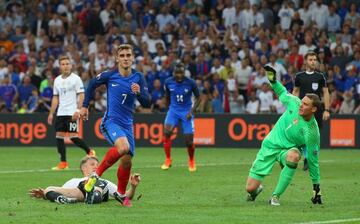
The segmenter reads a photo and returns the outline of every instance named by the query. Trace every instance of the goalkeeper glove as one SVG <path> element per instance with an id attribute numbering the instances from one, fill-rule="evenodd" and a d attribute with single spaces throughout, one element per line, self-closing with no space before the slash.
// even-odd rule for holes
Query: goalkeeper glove
<path id="1" fill-rule="evenodd" d="M 275 83 L 276 81 L 276 73 L 275 69 L 268 65 L 265 65 L 264 68 L 266 72 L 266 74 L 268 78 L 268 79 L 271 83 Z"/>
<path id="2" fill-rule="evenodd" d="M 312 203 L 315 204 L 322 204 L 321 196 L 320 185 L 318 184 L 313 184 L 313 197 L 311 199 Z"/>

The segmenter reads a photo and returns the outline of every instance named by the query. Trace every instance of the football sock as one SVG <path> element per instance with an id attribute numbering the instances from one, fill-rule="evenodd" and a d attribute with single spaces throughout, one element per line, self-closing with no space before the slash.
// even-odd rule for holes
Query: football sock
<path id="1" fill-rule="evenodd" d="M 75 138 L 71 138 L 71 141 L 76 145 L 81 148 L 88 154 L 90 151 L 90 149 L 86 143 L 81 139 L 77 137 L 73 137 Z"/>
<path id="2" fill-rule="evenodd" d="M 63 138 L 56 138 L 56 143 L 58 152 L 60 155 L 60 159 L 62 162 L 66 162 L 66 150 L 64 140 Z"/>
<path id="3" fill-rule="evenodd" d="M 188 154 L 189 156 L 189 160 L 193 160 L 194 159 L 195 147 L 193 143 L 192 145 L 187 147 Z"/>
<path id="4" fill-rule="evenodd" d="M 57 192 L 53 191 L 50 191 L 46 193 L 45 197 L 52 202 L 56 202 L 54 201 L 57 200 L 59 196 L 63 196 L 63 195 Z"/>
<path id="5" fill-rule="evenodd" d="M 273 195 L 279 196 L 284 193 L 284 192 L 290 183 L 295 173 L 296 169 L 297 168 L 292 167 L 292 168 L 287 165 L 285 165 L 280 174 L 279 180 L 274 192 L 273 191 Z"/>
<path id="6" fill-rule="evenodd" d="M 163 143 L 164 150 L 166 157 L 166 159 L 171 159 L 171 148 L 172 142 L 170 138 L 166 137 L 165 136 Z"/>
<path id="7" fill-rule="evenodd" d="M 118 180 L 118 188 L 117 190 L 119 194 L 125 195 L 126 191 L 126 188 L 129 180 L 131 168 L 131 164 L 130 166 L 125 168 L 124 168 L 121 163 L 118 168 L 117 174 Z"/>
<path id="8" fill-rule="evenodd" d="M 119 153 L 116 147 L 111 147 L 106 154 L 104 158 L 99 165 L 96 171 L 96 174 L 97 172 L 98 176 L 102 176 L 103 173 L 116 162 L 117 162 L 122 155 L 120 154 Z"/>

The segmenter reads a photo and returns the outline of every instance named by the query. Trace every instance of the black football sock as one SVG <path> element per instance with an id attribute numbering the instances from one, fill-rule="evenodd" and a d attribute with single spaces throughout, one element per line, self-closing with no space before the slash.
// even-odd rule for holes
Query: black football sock
<path id="1" fill-rule="evenodd" d="M 73 137 L 75 138 L 71 138 L 71 140 L 74 144 L 83 149 L 84 149 L 84 151 L 88 154 L 90 151 L 90 149 L 88 145 L 81 139 L 77 137 Z"/>
<path id="2" fill-rule="evenodd" d="M 64 140 L 63 138 L 56 138 L 57 149 L 59 154 L 60 154 L 60 160 L 63 162 L 67 161 L 66 160 L 66 150 Z"/>
<path id="3" fill-rule="evenodd" d="M 59 198 L 57 197 L 63 196 L 63 195 L 57 192 L 53 191 L 50 191 L 46 193 L 45 197 L 52 202 L 54 202 Z"/>

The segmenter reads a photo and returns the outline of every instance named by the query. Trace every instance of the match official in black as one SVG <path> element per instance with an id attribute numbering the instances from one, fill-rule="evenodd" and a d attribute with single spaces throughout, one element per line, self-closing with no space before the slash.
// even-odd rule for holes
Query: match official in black
<path id="1" fill-rule="evenodd" d="M 300 72 L 296 74 L 295 81 L 295 86 L 293 90 L 293 95 L 297 96 L 301 99 L 308 93 L 313 93 L 318 95 L 324 104 L 324 108 L 316 112 L 315 117 L 317 121 L 318 125 L 321 130 L 322 126 L 322 122 L 328 120 L 330 116 L 330 98 L 325 75 L 321 72 L 315 70 L 317 62 L 317 54 L 313 51 L 308 51 L 305 56 L 305 62 L 306 70 Z M 307 161 L 306 150 L 304 150 L 304 165 L 303 170 L 308 170 Z"/>

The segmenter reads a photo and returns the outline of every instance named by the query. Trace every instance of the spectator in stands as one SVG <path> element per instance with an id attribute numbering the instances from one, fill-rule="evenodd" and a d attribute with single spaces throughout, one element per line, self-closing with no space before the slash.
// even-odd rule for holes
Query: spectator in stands
<path id="1" fill-rule="evenodd" d="M 350 8 L 350 10 L 347 14 L 346 12 L 345 20 L 351 20 L 351 24 L 350 22 L 351 28 L 356 28 L 356 24 L 358 19 L 360 19 L 360 15 L 357 10 L 357 7 L 355 3 L 351 3 Z"/>
<path id="2" fill-rule="evenodd" d="M 281 8 L 278 13 L 278 17 L 280 18 L 280 25 L 282 30 L 286 30 L 290 29 L 291 21 L 294 14 L 294 8 L 293 10 L 290 6 L 290 2 L 288 0 L 284 0 Z"/>
<path id="3" fill-rule="evenodd" d="M 210 81 L 206 80 L 203 83 L 203 87 L 200 93 L 200 103 L 198 108 L 197 111 L 203 113 L 212 112 L 212 107 L 211 102 L 213 98 L 214 89 L 211 85 Z"/>
<path id="4" fill-rule="evenodd" d="M 153 104 L 153 110 L 156 112 L 165 112 L 166 107 L 164 103 L 164 87 L 163 89 L 159 79 L 155 79 L 153 82 L 153 88 L 151 92 L 150 92 L 152 104 Z"/>
<path id="5" fill-rule="evenodd" d="M 353 98 L 352 92 L 350 91 L 346 91 L 343 95 L 344 100 L 343 101 L 340 107 L 339 114 L 352 114 L 354 112 L 355 106 L 355 100 Z"/>
<path id="6" fill-rule="evenodd" d="M 308 51 L 314 51 L 316 47 L 313 43 L 313 38 L 311 33 L 307 32 L 305 35 L 305 43 L 300 46 L 299 50 L 299 54 L 304 56 Z"/>
<path id="7" fill-rule="evenodd" d="M 259 111 L 260 103 L 256 96 L 256 91 L 254 90 L 252 91 L 251 91 L 249 96 L 249 100 L 246 105 L 246 110 L 244 111 L 248 114 L 257 114 Z"/>
<path id="8" fill-rule="evenodd" d="M 276 70 L 277 80 L 281 80 L 283 75 L 285 75 L 287 72 L 283 65 L 277 62 L 276 63 L 277 57 L 277 55 L 275 54 L 271 54 L 269 58 L 269 62 L 268 65 L 269 65 L 275 69 Z"/>
<path id="9" fill-rule="evenodd" d="M 18 97 L 18 93 L 17 89 L 15 85 L 11 84 L 10 79 L 11 78 L 7 75 L 5 75 L 2 80 L 2 82 L 0 86 L 0 112 L 12 112 L 16 111 L 16 101 Z"/>
<path id="10" fill-rule="evenodd" d="M 225 83 L 224 79 L 222 79 L 218 73 L 214 73 L 212 76 L 212 83 L 211 83 L 214 88 L 214 90 L 212 100 L 212 108 L 214 113 L 224 113 L 224 108 L 223 106 L 224 100 Z M 230 72 L 233 73 L 232 69 Z"/>
<path id="11" fill-rule="evenodd" d="M 245 113 L 245 108 L 244 97 L 237 92 L 239 91 L 231 91 L 233 92 L 229 92 L 229 103 L 230 113 L 233 114 L 241 114 Z"/>
<path id="12" fill-rule="evenodd" d="M 208 62 L 205 58 L 205 54 L 204 52 L 200 52 L 197 57 L 196 65 L 196 76 L 200 76 L 200 77 L 204 78 L 209 74 L 210 70 L 211 70 L 209 60 Z"/>
<path id="13" fill-rule="evenodd" d="M 175 20 L 174 16 L 169 13 L 169 9 L 168 6 L 164 5 L 161 8 L 160 12 L 156 17 L 156 22 L 158 23 L 160 32 L 162 32 L 164 29 L 166 25 L 170 23 L 170 24 L 175 25 Z"/>
<path id="14" fill-rule="evenodd" d="M 252 88 L 256 91 L 256 95 L 258 96 L 262 87 L 263 83 L 267 83 L 268 82 L 268 78 L 266 76 L 264 68 L 263 70 L 261 64 L 256 64 L 255 67 L 256 70 L 254 79 L 252 83 Z"/>
<path id="15" fill-rule="evenodd" d="M 271 107 L 273 104 L 273 93 L 271 90 L 270 84 L 268 82 L 264 82 L 258 96 L 260 104 L 259 111 L 259 113 L 263 114 L 267 114 L 271 113 Z"/>
<path id="16" fill-rule="evenodd" d="M 264 19 L 263 28 L 266 30 L 273 30 L 274 24 L 274 15 L 273 11 L 269 8 L 267 1 L 261 1 L 261 6 L 260 11 L 263 15 Z"/>
<path id="17" fill-rule="evenodd" d="M 225 80 L 227 80 L 229 76 L 229 73 L 235 73 L 235 69 L 236 68 L 232 67 L 230 58 L 226 58 L 225 61 L 223 68 L 221 68 L 219 72 L 217 74 L 219 75 L 220 79 Z"/>
<path id="18" fill-rule="evenodd" d="M 279 114 L 283 114 L 286 110 L 286 108 L 279 100 L 275 93 L 273 93 L 273 100 L 274 98 L 272 105 L 270 106 L 271 110 L 271 112 Z"/>
<path id="19" fill-rule="evenodd" d="M 249 65 L 249 60 L 248 58 L 244 58 L 241 62 L 241 67 L 236 69 L 235 76 L 238 86 L 238 90 L 240 94 L 244 96 L 245 102 L 247 102 L 247 86 L 250 79 L 250 76 L 252 72 L 252 68 Z"/>
<path id="20" fill-rule="evenodd" d="M 334 5 L 330 5 L 329 8 L 329 15 L 326 19 L 326 26 L 328 31 L 334 33 L 336 33 L 340 31 L 341 21 L 340 16 L 334 11 L 336 10 Z"/>
<path id="21" fill-rule="evenodd" d="M 316 2 L 313 2 L 310 7 L 312 11 L 312 21 L 317 25 L 317 29 L 318 28 L 321 30 L 326 28 L 326 21 L 329 15 L 328 5 L 322 4 L 323 1 L 321 0 L 316 0 Z"/>
<path id="22" fill-rule="evenodd" d="M 340 108 L 342 103 L 341 98 L 341 97 L 338 91 L 334 90 L 336 91 L 332 91 L 330 95 L 330 110 L 332 114 L 336 114 L 339 113 Z"/>
<path id="23" fill-rule="evenodd" d="M 350 62 L 351 58 L 346 55 L 342 46 L 337 46 L 335 50 L 334 55 L 330 61 L 329 64 L 331 66 L 335 66 L 335 65 L 339 66 L 340 70 L 343 71 L 345 70 L 345 67 L 348 62 Z"/>
<path id="24" fill-rule="evenodd" d="M 289 56 L 289 64 L 294 65 L 297 70 L 301 70 L 304 60 L 303 55 L 299 54 L 298 48 L 298 44 L 297 43 L 293 43 L 291 46 Z"/>
<path id="25" fill-rule="evenodd" d="M 22 83 L 18 88 L 19 97 L 19 101 L 20 105 L 22 104 L 26 104 L 26 103 L 32 95 L 32 90 L 37 88 L 32 84 L 31 85 L 31 80 L 29 76 L 27 74 L 23 79 Z"/>

